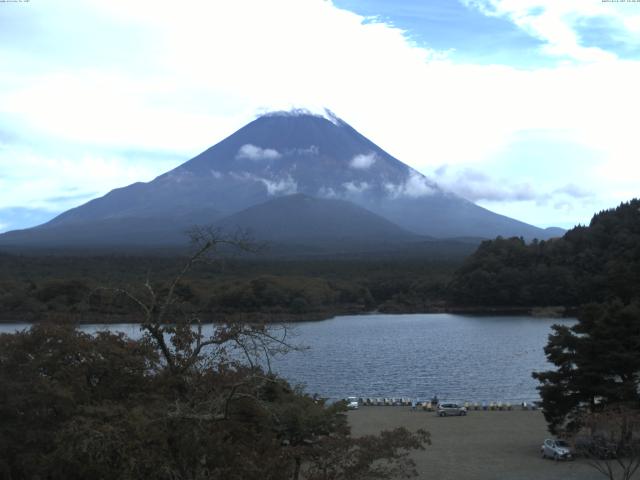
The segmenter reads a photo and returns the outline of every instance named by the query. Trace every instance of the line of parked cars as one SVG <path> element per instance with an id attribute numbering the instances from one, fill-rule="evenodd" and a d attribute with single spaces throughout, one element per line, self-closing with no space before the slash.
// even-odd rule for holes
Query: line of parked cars
<path id="1" fill-rule="evenodd" d="M 376 398 L 372 397 L 368 397 L 366 398 L 359 398 L 359 404 L 369 406 L 411 406 L 412 402 L 411 398 L 391 398 L 387 397 L 383 398 L 379 397 Z"/>
<path id="2" fill-rule="evenodd" d="M 372 401 L 367 401 L 370 399 L 361 399 L 351 396 L 344 399 L 346 405 L 349 410 L 355 410 L 359 408 L 360 404 L 367 405 L 410 405 L 415 408 L 417 406 L 415 402 L 408 399 L 384 399 L 380 402 Z M 448 403 L 439 403 L 434 409 L 437 415 L 441 417 L 450 416 L 463 416 L 467 415 L 468 407 L 455 403 Z"/>

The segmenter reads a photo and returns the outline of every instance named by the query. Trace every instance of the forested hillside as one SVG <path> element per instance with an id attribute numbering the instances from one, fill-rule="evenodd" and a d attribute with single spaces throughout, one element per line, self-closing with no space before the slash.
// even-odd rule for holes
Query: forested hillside
<path id="1" fill-rule="evenodd" d="M 450 302 L 459 305 L 500 306 L 556 305 L 575 306 L 590 302 L 602 302 L 616 297 L 627 303 L 640 293 L 640 200 L 634 199 L 615 208 L 595 214 L 588 226 L 578 226 L 567 232 L 562 238 L 527 243 L 521 238 L 500 238 L 483 242 L 475 253 L 466 259 L 462 267 L 457 270 L 449 287 Z"/>
<path id="2" fill-rule="evenodd" d="M 399 258 L 268 260 L 228 259 L 222 263 L 202 264 L 194 267 L 189 277 L 182 280 L 176 293 L 184 309 L 198 314 L 208 320 L 218 320 L 232 316 L 264 320 L 306 320 L 327 318 L 337 314 L 360 313 L 375 310 L 390 312 L 423 312 L 442 307 L 452 272 L 462 263 L 462 256 L 449 258 Z M 136 304 L 116 292 L 120 289 L 141 287 L 148 278 L 153 286 L 168 281 L 184 261 L 183 256 L 44 256 L 0 255 L 0 321 L 25 321 L 60 320 L 82 322 L 115 322 L 135 320 L 137 313 Z"/>

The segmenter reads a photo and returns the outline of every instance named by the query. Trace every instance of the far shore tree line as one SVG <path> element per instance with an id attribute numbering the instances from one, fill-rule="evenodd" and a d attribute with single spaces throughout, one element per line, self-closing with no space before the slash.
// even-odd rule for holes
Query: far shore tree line
<path id="1" fill-rule="evenodd" d="M 205 321 L 217 321 L 232 316 L 269 321 L 290 321 L 327 318 L 338 314 L 361 313 L 376 310 L 387 312 L 410 312 L 429 311 L 444 305 L 445 287 L 460 260 L 419 259 L 415 260 L 393 259 L 383 261 L 330 259 L 318 260 L 277 260 L 269 261 L 232 259 L 220 264 L 196 266 L 190 277 L 182 279 L 175 292 L 186 308 L 199 314 Z M 114 296 L 108 287 L 138 284 L 148 278 L 159 286 L 169 280 L 173 271 L 184 261 L 185 257 L 91 256 L 80 258 L 61 256 L 30 256 L 0 255 L 0 321 L 31 321 L 71 319 L 82 322 L 111 322 L 134 321 L 137 314 L 136 305 L 125 298 Z"/>

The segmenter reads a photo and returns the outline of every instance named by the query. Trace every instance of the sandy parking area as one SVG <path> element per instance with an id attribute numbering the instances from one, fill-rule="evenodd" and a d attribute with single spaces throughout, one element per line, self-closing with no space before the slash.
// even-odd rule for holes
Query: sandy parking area
<path id="1" fill-rule="evenodd" d="M 549 436 L 542 413 L 538 411 L 472 411 L 465 417 L 451 417 L 439 418 L 433 412 L 413 411 L 408 407 L 362 407 L 358 410 L 348 412 L 353 435 L 375 434 L 382 430 L 402 426 L 412 430 L 423 428 L 431 433 L 432 445 L 427 447 L 426 451 L 413 454 L 421 479 L 450 480 L 588 480 L 605 479 L 599 473 L 579 459 L 571 462 L 557 462 L 540 458 L 540 446 L 543 440 Z"/>

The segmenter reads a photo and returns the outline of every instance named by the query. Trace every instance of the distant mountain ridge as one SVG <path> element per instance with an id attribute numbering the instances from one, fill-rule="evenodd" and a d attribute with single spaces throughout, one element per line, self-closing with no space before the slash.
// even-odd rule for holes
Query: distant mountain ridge
<path id="1" fill-rule="evenodd" d="M 498 235 L 545 239 L 558 234 L 489 211 L 440 188 L 436 183 L 390 155 L 336 116 L 324 117 L 302 112 L 280 112 L 260 117 L 199 155 L 148 183 L 137 183 L 118 189 L 62 214 L 45 224 L 35 228 L 0 234 L 0 245 L 28 244 L 33 245 L 90 245 L 98 241 L 101 245 L 179 244 L 183 229 L 190 225 L 218 223 L 226 226 L 224 218 L 249 218 L 242 211 L 291 194 L 304 194 L 307 202 L 326 209 L 334 200 L 343 202 L 338 210 L 355 216 L 352 222 L 342 220 L 343 226 L 360 225 L 363 237 L 367 231 L 375 241 L 373 225 L 382 226 L 381 220 L 393 225 L 381 230 L 388 233 L 395 229 L 395 237 L 407 239 L 407 235 L 419 235 L 439 238 L 458 237 L 492 238 Z M 276 203 L 268 208 L 272 240 L 284 240 L 292 232 L 303 233 L 293 223 L 286 229 L 286 213 L 281 220 L 274 211 L 291 203 Z M 323 215 L 322 221 L 297 223 L 315 227 L 305 237 L 317 239 L 331 232 L 335 239 L 340 236 L 330 215 Z M 266 225 L 263 221 L 259 230 L 266 234 Z M 370 211 L 366 215 L 355 207 Z M 325 202 L 313 203 L 311 197 Z M 278 230 L 280 238 L 272 235 Z"/>
<path id="2" fill-rule="evenodd" d="M 342 242 L 346 245 L 356 243 L 364 247 L 378 245 L 382 243 L 400 245 L 404 243 L 423 241 L 425 238 L 402 229 L 391 222 L 351 202 L 337 199 L 320 199 L 301 194 L 294 194 L 276 198 L 233 214 L 215 224 L 227 231 L 241 229 L 249 231 L 254 237 L 273 242 L 302 244 L 323 246 L 328 242 Z"/>

